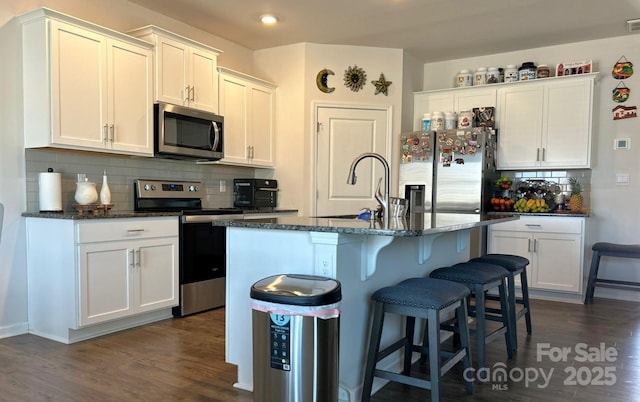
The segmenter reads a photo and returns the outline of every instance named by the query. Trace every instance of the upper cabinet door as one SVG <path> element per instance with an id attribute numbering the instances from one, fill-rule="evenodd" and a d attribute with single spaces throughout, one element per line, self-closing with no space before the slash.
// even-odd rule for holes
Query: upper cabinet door
<path id="1" fill-rule="evenodd" d="M 155 49 L 157 62 L 156 69 L 156 100 L 173 104 L 182 105 L 186 105 L 189 94 L 188 84 L 188 71 L 189 49 L 185 44 L 172 39 L 158 36 Z"/>
<path id="2" fill-rule="evenodd" d="M 498 167 L 502 169 L 517 168 L 531 168 L 539 166 L 541 147 L 540 143 L 541 139 L 543 109 L 544 89 L 543 85 L 528 85 L 503 87 L 498 90 L 498 139 L 499 143 L 498 150 Z"/>
<path id="3" fill-rule="evenodd" d="M 108 107 L 106 87 L 108 66 L 107 61 L 107 39 L 100 34 L 56 21 L 50 21 L 50 57 L 52 122 L 51 133 L 51 142 L 81 147 L 104 148 L 108 139 Z M 27 99 L 25 94 L 25 102 L 43 102 L 47 99 Z M 36 120 L 42 117 L 31 116 Z M 27 130 L 27 135 L 32 134 Z"/>
<path id="4" fill-rule="evenodd" d="M 590 167 L 592 110 L 593 79 L 581 80 L 559 81 L 546 88 L 544 106 L 544 114 L 545 118 L 541 143 L 544 150 L 544 156 L 541 160 L 541 167 L 582 168 Z"/>
<path id="5" fill-rule="evenodd" d="M 190 59 L 191 65 L 191 84 L 192 86 L 189 106 L 203 110 L 218 113 L 218 88 L 217 65 L 217 55 L 194 48 L 192 50 Z"/>
<path id="6" fill-rule="evenodd" d="M 111 80 L 109 80 L 109 106 L 110 114 L 109 121 L 114 123 L 109 128 L 109 138 L 111 149 L 152 154 L 154 145 L 152 136 L 153 128 L 153 94 L 152 87 L 153 71 L 152 54 L 147 50 L 120 41 L 111 41 L 110 54 Z"/>

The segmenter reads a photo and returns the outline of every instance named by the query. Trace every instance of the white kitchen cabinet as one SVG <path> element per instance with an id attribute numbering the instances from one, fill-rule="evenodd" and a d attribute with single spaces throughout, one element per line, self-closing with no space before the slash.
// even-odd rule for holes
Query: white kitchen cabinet
<path id="1" fill-rule="evenodd" d="M 225 132 L 224 157 L 220 162 L 229 164 L 248 165 L 255 167 L 273 167 L 275 162 L 275 102 L 276 86 L 269 82 L 224 68 L 219 68 L 219 90 L 220 113 L 225 118 L 224 127 Z"/>
<path id="2" fill-rule="evenodd" d="M 52 147 L 149 156 L 153 155 L 152 62 L 151 45 L 143 41 L 47 10 L 42 9 L 20 16 L 23 26 L 24 119 L 25 146 L 29 148 Z"/>
<path id="3" fill-rule="evenodd" d="M 149 41 L 155 45 L 155 100 L 185 106 L 213 113 L 218 113 L 218 93 L 217 58 L 222 51 L 176 34 L 155 26 L 147 26 L 128 32 L 134 36 Z"/>
<path id="4" fill-rule="evenodd" d="M 69 220 L 61 219 L 27 218 L 29 298 L 30 332 L 52 339 L 68 343 L 142 324 L 171 316 L 171 307 L 178 305 L 178 217 L 154 217 L 149 218 Z"/>
<path id="5" fill-rule="evenodd" d="M 496 107 L 496 89 L 490 86 L 476 87 L 456 88 L 445 90 L 427 91 L 414 93 L 414 130 L 421 130 L 422 118 L 424 113 L 438 111 L 442 112 L 453 111 L 457 113 L 479 107 Z"/>
<path id="6" fill-rule="evenodd" d="M 549 217 L 521 216 L 519 220 L 490 225 L 488 231 L 488 253 L 516 254 L 529 259 L 530 265 L 528 269 L 529 287 L 531 289 L 578 294 L 582 293 L 585 222 L 585 218 L 579 217 Z"/>
<path id="7" fill-rule="evenodd" d="M 522 82 L 499 87 L 497 94 L 498 104 L 497 108 L 499 133 L 498 162 L 498 169 L 575 168 L 590 168 L 591 135 L 593 94 L 595 75 L 591 74 L 582 76 L 563 77 L 527 82 Z"/>

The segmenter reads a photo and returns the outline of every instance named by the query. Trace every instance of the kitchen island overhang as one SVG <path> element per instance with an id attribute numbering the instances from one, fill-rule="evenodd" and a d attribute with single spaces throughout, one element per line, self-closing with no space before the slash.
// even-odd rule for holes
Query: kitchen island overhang
<path id="1" fill-rule="evenodd" d="M 339 280 L 342 285 L 339 376 L 340 382 L 339 401 L 357 401 L 360 397 L 370 320 L 370 295 L 379 288 L 397 283 L 407 278 L 426 276 L 434 269 L 469 260 L 469 235 L 472 229 L 519 218 L 511 215 L 441 214 L 411 214 L 404 219 L 392 219 L 388 227 L 382 227 L 379 221 L 363 221 L 354 219 L 282 216 L 277 218 L 218 221 L 214 225 L 227 227 L 226 362 L 237 365 L 238 375 L 236 387 L 251 391 L 253 387 L 253 361 L 250 286 L 259 280 L 272 275 L 291 273 L 326 276 Z M 390 317 L 388 329 L 383 335 L 382 341 L 395 339 L 401 335 L 400 320 L 393 324 L 394 317 Z M 391 355 L 381 362 L 389 368 L 401 370 L 401 355 Z M 374 389 L 381 386 L 381 382 L 374 385 Z"/>

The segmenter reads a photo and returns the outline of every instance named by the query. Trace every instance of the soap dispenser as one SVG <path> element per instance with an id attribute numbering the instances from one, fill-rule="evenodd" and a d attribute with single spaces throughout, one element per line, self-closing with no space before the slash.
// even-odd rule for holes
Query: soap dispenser
<path id="1" fill-rule="evenodd" d="M 103 180 L 101 189 L 100 194 L 100 202 L 104 205 L 111 204 L 111 192 L 108 183 L 106 172 L 106 169 L 103 174 Z"/>

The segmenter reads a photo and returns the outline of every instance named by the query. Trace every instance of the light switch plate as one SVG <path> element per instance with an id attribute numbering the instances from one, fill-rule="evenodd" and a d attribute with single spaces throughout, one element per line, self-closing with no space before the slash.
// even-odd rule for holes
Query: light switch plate
<path id="1" fill-rule="evenodd" d="M 629 185 L 630 183 L 630 175 L 627 173 L 619 173 L 617 174 L 616 175 L 616 185 Z"/>
<path id="2" fill-rule="evenodd" d="M 226 181 L 224 180 L 220 180 L 219 185 L 219 190 L 222 194 L 222 192 L 226 192 Z"/>

